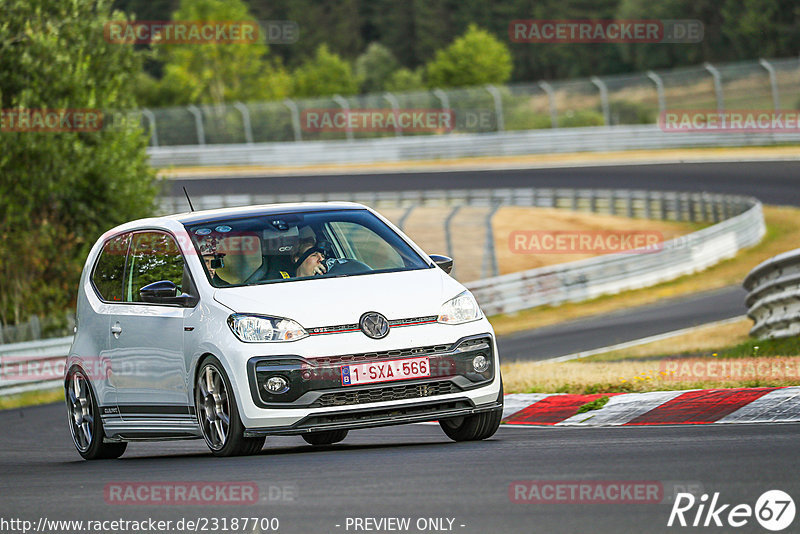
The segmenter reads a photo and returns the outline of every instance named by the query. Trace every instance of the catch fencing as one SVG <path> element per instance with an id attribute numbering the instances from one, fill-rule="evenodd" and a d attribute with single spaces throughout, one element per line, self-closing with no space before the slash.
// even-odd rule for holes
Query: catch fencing
<path id="1" fill-rule="evenodd" d="M 790 128 L 780 132 L 686 131 L 663 131 L 657 125 L 660 114 L 670 110 L 796 110 L 800 105 L 800 58 L 785 58 L 712 65 L 558 82 L 543 82 L 397 93 L 387 93 L 266 102 L 137 110 L 134 117 L 150 134 L 149 158 L 155 167 L 248 165 L 285 166 L 324 164 L 362 164 L 382 162 L 551 153 L 715 146 L 769 145 L 800 142 L 800 133 Z M 447 112 L 453 118 L 451 128 L 412 128 L 316 128 L 308 118 L 325 111 L 342 114 L 360 110 L 385 115 L 405 111 Z"/>

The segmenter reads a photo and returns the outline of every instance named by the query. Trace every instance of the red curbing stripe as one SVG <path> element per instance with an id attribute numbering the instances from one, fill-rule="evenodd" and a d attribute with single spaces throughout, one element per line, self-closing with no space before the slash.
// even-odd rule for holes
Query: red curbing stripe
<path id="1" fill-rule="evenodd" d="M 528 425 L 554 425 L 576 414 L 577 409 L 583 405 L 605 396 L 611 397 L 620 393 L 609 393 L 607 394 L 575 395 L 571 394 L 565 395 L 555 395 L 547 397 L 515 413 L 503 421 L 507 424 Z"/>
<path id="2" fill-rule="evenodd" d="M 706 424 L 713 423 L 770 392 L 781 388 L 743 388 L 741 389 L 724 389 L 689 391 L 629 421 L 624 425 L 655 425 L 678 424 Z"/>

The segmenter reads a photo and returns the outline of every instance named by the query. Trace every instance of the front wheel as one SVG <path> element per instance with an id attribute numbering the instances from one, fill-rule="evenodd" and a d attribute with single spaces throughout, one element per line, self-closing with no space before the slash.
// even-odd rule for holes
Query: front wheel
<path id="1" fill-rule="evenodd" d="M 244 428 L 239 415 L 231 385 L 220 362 L 215 357 L 209 357 L 203 363 L 197 376 L 195 392 L 195 408 L 204 439 L 213 455 L 221 457 L 251 455 L 260 451 L 265 441 L 265 437 L 244 438 Z"/>
<path id="2" fill-rule="evenodd" d="M 445 434 L 454 441 L 470 441 L 487 439 L 496 433 L 502 419 L 502 407 L 495 410 L 472 415 L 440 420 L 440 425 Z M 502 403 L 503 399 L 503 386 L 501 381 L 500 391 L 498 397 L 498 401 Z"/>
<path id="3" fill-rule="evenodd" d="M 321 445 L 328 445 L 340 442 L 345 439 L 348 433 L 348 430 L 332 430 L 328 431 L 321 431 L 302 435 L 303 439 L 309 444 L 318 446 Z"/>
<path id="4" fill-rule="evenodd" d="M 105 459 L 114 459 L 120 457 L 125 451 L 127 447 L 127 442 L 115 443 L 104 443 L 104 432 L 97 402 L 90 383 L 83 371 L 76 367 L 70 370 L 65 383 L 65 391 L 68 420 L 73 441 L 80 455 L 86 460 Z"/>

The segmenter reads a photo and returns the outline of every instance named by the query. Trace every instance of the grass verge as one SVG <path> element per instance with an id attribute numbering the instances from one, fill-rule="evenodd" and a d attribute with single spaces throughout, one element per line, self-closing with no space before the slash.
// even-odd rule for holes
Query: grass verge
<path id="1" fill-rule="evenodd" d="M 505 390 L 510 393 L 567 393 L 584 394 L 743 387 L 781 387 L 800 384 L 800 339 L 753 340 L 747 337 L 750 320 L 710 328 L 701 328 L 674 338 L 578 360 L 560 363 L 517 362 L 502 365 Z"/>
<path id="2" fill-rule="evenodd" d="M 2 397 L 0 397 L 0 410 L 52 403 L 61 401 L 64 402 L 64 392 L 62 388 L 58 387 L 54 389 L 43 391 L 34 391 Z"/>

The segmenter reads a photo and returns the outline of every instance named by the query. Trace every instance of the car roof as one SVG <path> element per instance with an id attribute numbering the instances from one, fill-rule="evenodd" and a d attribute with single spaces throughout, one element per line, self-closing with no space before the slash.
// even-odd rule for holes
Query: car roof
<path id="1" fill-rule="evenodd" d="M 302 203 L 288 203 L 244 206 L 240 207 L 196 211 L 134 220 L 122 224 L 108 230 L 99 238 L 98 242 L 103 242 L 111 236 L 125 232 L 129 232 L 147 228 L 157 228 L 178 230 L 173 226 L 177 223 L 187 225 L 199 224 L 208 221 L 215 221 L 231 217 L 236 218 L 277 214 L 345 210 L 369 210 L 369 208 L 361 204 L 350 202 L 304 202 Z"/>
<path id="2" fill-rule="evenodd" d="M 229 217 L 241 218 L 251 216 L 322 211 L 333 211 L 347 209 L 368 209 L 361 204 L 349 202 L 305 202 L 301 203 L 290 203 L 255 205 L 188 212 L 165 216 L 166 219 L 172 219 L 186 225 L 201 223 L 205 221 L 214 220 Z"/>

